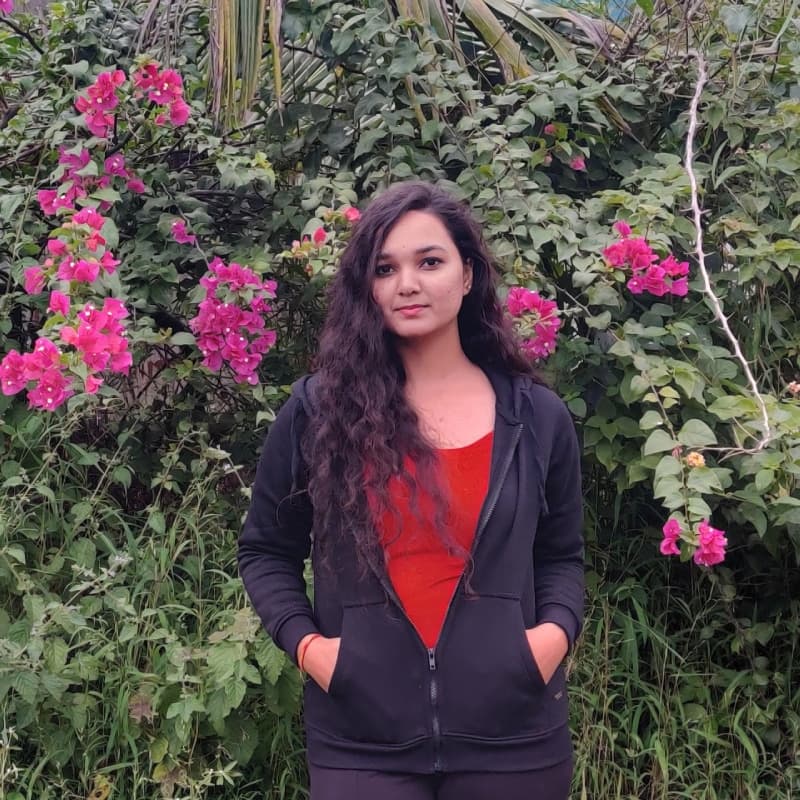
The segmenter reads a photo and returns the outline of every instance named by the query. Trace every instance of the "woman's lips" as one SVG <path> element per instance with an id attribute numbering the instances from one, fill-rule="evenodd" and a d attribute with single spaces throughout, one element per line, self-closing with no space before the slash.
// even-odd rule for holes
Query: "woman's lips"
<path id="1" fill-rule="evenodd" d="M 412 317 L 417 315 L 427 307 L 423 305 L 411 305 L 403 307 L 397 309 L 397 312 L 407 317 Z"/>

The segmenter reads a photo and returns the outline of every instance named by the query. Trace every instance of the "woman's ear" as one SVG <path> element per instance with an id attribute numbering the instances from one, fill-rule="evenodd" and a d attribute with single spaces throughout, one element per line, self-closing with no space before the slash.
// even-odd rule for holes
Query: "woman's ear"
<path id="1" fill-rule="evenodd" d="M 473 267 L 471 258 L 464 261 L 464 295 L 468 294 L 471 289 L 473 281 Z"/>

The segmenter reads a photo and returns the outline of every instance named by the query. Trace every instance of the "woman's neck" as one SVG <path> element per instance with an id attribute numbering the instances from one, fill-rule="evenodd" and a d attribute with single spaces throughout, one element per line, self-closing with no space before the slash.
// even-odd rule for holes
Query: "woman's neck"
<path id="1" fill-rule="evenodd" d="M 429 386 L 433 384 L 445 384 L 455 376 L 463 373 L 467 370 L 475 369 L 475 365 L 467 358 L 461 346 L 457 326 L 434 338 L 428 337 L 422 340 L 407 340 L 398 344 L 398 349 L 405 373 L 407 390 L 422 386 Z"/>

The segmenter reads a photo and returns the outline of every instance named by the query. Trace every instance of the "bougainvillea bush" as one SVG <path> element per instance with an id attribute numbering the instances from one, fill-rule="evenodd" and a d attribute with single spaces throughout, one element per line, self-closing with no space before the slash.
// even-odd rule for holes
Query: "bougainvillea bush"
<path id="1" fill-rule="evenodd" d="M 37 17 L 18 4 L 0 3 L 0 655 L 0 796 L 18 797 L 304 797 L 306 791 L 298 717 L 301 677 L 258 627 L 235 573 L 235 544 L 261 438 L 294 379 L 309 367 L 337 258 L 371 193 L 390 182 L 415 176 L 440 181 L 474 208 L 502 268 L 501 301 L 527 353 L 567 401 L 582 435 L 586 478 L 588 615 L 583 638 L 571 662 L 577 798 L 774 798 L 796 790 L 800 725 L 794 645 L 800 553 L 800 391 L 797 216 L 800 171 L 797 34 L 777 5 L 724 6 L 688 30 L 681 15 L 641 16 L 609 51 L 580 46 L 566 62 L 541 42 L 520 40 L 537 64 L 537 75 L 502 85 L 482 54 L 468 70 L 449 44 L 411 22 L 389 20 L 384 4 L 286 3 L 283 27 L 287 51 L 313 59 L 284 85 L 280 109 L 273 76 L 266 69 L 249 117 L 236 130 L 222 130 L 208 114 L 208 14 L 201 5 L 180 4 L 166 40 L 146 24 L 148 5 L 65 0 Z M 690 183 L 682 161 L 698 67 L 684 48 L 693 35 L 711 75 L 699 105 L 695 146 L 706 276 L 696 254 Z M 770 31 L 780 55 L 763 55 L 749 31 Z M 742 57 L 748 80 L 730 70 L 731 47 Z"/>

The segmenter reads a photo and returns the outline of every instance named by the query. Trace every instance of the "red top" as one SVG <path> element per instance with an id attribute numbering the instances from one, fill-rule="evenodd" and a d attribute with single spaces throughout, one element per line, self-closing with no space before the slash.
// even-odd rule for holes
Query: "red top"
<path id="1" fill-rule="evenodd" d="M 386 559 L 388 575 L 409 619 L 418 631 L 427 648 L 432 648 L 436 644 L 450 600 L 462 575 L 466 561 L 465 556 L 450 553 L 434 527 L 434 511 L 432 498 L 426 492 L 420 492 L 419 501 L 422 522 L 411 512 L 409 492 L 400 478 L 393 478 L 388 487 L 390 504 L 398 511 L 397 517 L 387 510 L 380 521 L 380 533 Z M 449 510 L 445 521 L 450 534 L 466 553 L 470 552 L 476 530 L 479 514 L 488 489 L 493 433 L 489 433 L 466 447 L 437 450 L 442 471 L 443 486 L 449 498 Z M 398 537 L 398 521 L 401 525 Z"/>

